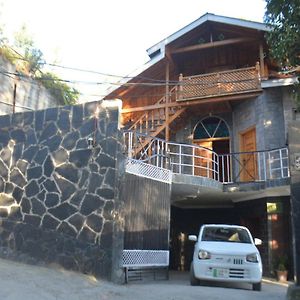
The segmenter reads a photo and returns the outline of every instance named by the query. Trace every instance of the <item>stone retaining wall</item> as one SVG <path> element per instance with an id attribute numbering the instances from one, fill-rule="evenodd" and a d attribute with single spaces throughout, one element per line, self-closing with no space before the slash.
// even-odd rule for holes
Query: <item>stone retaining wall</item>
<path id="1" fill-rule="evenodd" d="M 1 220 L 0 243 L 2 256 L 37 263 L 58 263 L 66 268 L 104 276 L 110 278 L 111 274 L 115 218 L 118 205 L 118 186 L 117 158 L 120 154 L 121 144 L 121 137 L 118 127 L 119 110 L 112 100 L 50 109 L 40 111 L 20 113 L 0 117 L 0 212 Z"/>

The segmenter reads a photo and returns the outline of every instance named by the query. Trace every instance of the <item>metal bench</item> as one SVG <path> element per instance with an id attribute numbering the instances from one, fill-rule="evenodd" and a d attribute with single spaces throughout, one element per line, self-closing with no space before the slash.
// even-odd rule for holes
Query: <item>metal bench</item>
<path id="1" fill-rule="evenodd" d="M 165 274 L 164 278 L 168 280 L 169 255 L 169 251 L 165 250 L 123 250 L 122 257 L 122 265 L 124 269 L 125 273 L 125 282 L 127 283 L 131 280 L 141 280 L 144 278 L 148 278 L 157 279 L 161 279 L 163 274 Z"/>

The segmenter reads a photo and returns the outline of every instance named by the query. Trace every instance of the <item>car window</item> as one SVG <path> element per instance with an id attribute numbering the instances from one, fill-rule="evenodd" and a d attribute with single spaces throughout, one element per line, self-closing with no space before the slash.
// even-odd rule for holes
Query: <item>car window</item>
<path id="1" fill-rule="evenodd" d="M 228 242 L 247 243 L 251 243 L 251 239 L 248 233 L 245 229 L 241 228 L 237 228 L 217 227 L 205 227 L 202 234 L 202 241 L 214 241 L 212 242 L 219 241 Z"/>

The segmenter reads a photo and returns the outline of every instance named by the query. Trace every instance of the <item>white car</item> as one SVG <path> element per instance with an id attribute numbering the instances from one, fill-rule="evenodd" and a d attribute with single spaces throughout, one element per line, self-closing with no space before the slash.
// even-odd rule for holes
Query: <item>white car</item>
<path id="1" fill-rule="evenodd" d="M 201 280 L 205 280 L 235 282 L 246 282 L 252 284 L 253 291 L 261 291 L 262 269 L 262 264 L 259 252 L 255 245 L 261 245 L 262 241 L 258 239 L 253 240 L 252 236 L 246 227 L 234 225 L 218 225 L 203 225 L 200 229 L 199 236 L 193 235 L 189 235 L 189 240 L 196 242 L 194 249 L 193 259 L 190 270 L 190 281 L 191 285 L 196 285 L 200 284 Z"/>

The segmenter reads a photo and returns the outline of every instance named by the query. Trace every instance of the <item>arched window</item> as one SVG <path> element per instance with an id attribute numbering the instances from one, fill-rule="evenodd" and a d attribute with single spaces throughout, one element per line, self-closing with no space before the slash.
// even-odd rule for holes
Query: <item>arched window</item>
<path id="1" fill-rule="evenodd" d="M 207 117 L 199 122 L 195 128 L 194 130 L 194 134 L 193 139 L 196 140 L 202 139 L 219 138 L 229 138 L 229 131 L 225 121 L 217 117 Z"/>

